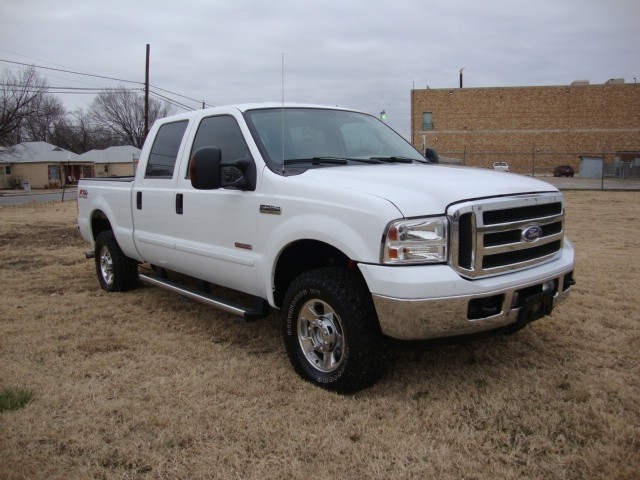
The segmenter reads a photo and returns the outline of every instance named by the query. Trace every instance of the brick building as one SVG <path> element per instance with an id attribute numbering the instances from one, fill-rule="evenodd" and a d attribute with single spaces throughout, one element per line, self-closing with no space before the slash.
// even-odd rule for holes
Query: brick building
<path id="1" fill-rule="evenodd" d="M 591 85 L 584 80 L 565 86 L 431 89 L 413 90 L 411 96 L 411 115 L 412 143 L 421 151 L 425 144 L 438 150 L 441 156 L 459 159 L 465 165 L 489 167 L 496 161 L 508 161 L 511 171 L 524 173 L 549 174 L 555 165 L 571 164 L 578 173 L 588 160 L 598 160 L 601 169 L 604 157 L 605 172 L 620 172 L 621 166 L 629 170 L 640 170 L 640 83 L 626 83 L 620 78 L 598 85 Z"/>

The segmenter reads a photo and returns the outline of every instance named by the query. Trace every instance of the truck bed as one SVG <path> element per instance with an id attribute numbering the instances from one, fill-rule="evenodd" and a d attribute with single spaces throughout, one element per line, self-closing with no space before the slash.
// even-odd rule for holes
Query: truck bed
<path id="1" fill-rule="evenodd" d="M 133 176 L 116 176 L 112 177 L 100 177 L 82 178 L 81 181 L 84 182 L 86 181 L 91 182 L 109 181 L 122 182 L 127 182 L 129 183 L 134 181 L 135 177 Z"/>

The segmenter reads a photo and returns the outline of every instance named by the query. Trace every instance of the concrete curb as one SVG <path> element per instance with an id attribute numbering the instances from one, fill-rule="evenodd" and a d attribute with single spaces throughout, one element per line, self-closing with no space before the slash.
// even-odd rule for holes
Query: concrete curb
<path id="1" fill-rule="evenodd" d="M 65 194 L 75 193 L 78 187 L 74 186 L 66 189 L 40 189 L 27 191 L 21 190 L 0 190 L 0 197 L 9 196 L 25 196 L 36 195 L 57 194 L 61 194 L 65 191 Z"/>

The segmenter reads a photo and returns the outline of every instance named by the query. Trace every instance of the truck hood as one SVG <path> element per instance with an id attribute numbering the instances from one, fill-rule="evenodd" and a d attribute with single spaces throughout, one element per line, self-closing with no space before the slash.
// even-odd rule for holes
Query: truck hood
<path id="1" fill-rule="evenodd" d="M 451 204 L 470 199 L 528 193 L 558 191 L 555 187 L 545 182 L 521 175 L 484 169 L 428 164 L 392 164 L 318 168 L 308 170 L 300 176 L 313 183 L 318 182 L 322 185 L 353 190 L 385 199 L 395 205 L 406 218 L 445 213 L 447 207 Z"/>

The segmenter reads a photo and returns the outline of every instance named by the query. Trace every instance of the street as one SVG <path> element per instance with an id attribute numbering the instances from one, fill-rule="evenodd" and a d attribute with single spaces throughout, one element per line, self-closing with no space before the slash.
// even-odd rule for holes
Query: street
<path id="1" fill-rule="evenodd" d="M 15 205 L 32 202 L 62 201 L 63 193 L 62 189 L 61 190 L 48 193 L 12 193 L 0 194 L 0 205 Z M 64 201 L 75 201 L 77 197 L 77 190 L 73 188 L 64 192 Z"/>

